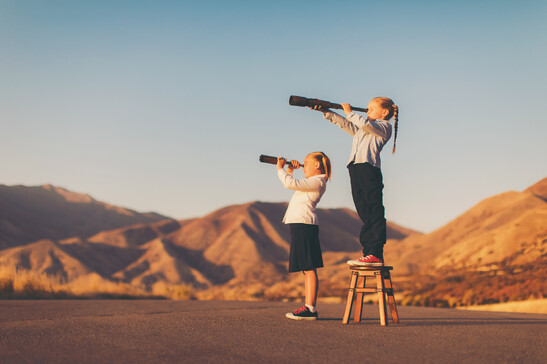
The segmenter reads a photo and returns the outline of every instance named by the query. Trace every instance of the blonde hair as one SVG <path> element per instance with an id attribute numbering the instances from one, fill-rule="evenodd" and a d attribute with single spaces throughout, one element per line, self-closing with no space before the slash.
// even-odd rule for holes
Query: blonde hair
<path id="1" fill-rule="evenodd" d="M 395 153 L 396 149 L 396 144 L 398 129 L 398 117 L 399 109 L 390 98 L 384 97 L 376 97 L 372 100 L 378 101 L 379 105 L 383 108 L 388 110 L 389 112 L 387 116 L 387 120 L 391 119 L 391 117 L 394 117 L 394 129 L 395 127 L 394 143 L 392 153 Z"/>
<path id="2" fill-rule="evenodd" d="M 314 152 L 307 155 L 313 157 L 314 159 L 320 163 L 320 171 L 327 176 L 327 179 L 330 179 L 332 174 L 331 165 L 331 164 L 330 160 L 328 156 L 322 152 Z"/>

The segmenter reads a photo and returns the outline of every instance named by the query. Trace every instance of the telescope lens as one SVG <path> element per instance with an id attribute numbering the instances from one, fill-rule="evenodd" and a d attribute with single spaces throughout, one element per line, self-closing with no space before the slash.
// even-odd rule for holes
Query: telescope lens
<path id="1" fill-rule="evenodd" d="M 303 97 L 295 96 L 290 96 L 289 101 L 289 105 L 294 106 L 308 106 L 308 102 L 307 98 Z"/>

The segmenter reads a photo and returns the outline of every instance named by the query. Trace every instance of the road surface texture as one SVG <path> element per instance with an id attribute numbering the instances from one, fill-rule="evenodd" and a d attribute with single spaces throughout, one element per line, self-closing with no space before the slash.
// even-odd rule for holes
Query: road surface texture
<path id="1" fill-rule="evenodd" d="M 348 363 L 352 362 L 403 363 L 547 363 L 547 315 L 466 311 L 412 307 L 399 307 L 400 325 L 379 326 L 377 305 L 365 305 L 362 322 L 345 325 L 341 323 L 344 304 L 320 304 L 319 321 L 294 321 L 285 318 L 285 313 L 297 307 L 294 303 L 272 302 L 128 300 L 2 300 L 0 304 L 0 363 L 296 363 Z"/>

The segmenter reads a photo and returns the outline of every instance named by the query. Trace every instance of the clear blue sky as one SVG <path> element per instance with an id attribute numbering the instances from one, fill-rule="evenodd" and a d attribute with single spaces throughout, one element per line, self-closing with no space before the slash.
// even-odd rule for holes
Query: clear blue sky
<path id="1" fill-rule="evenodd" d="M 353 207 L 346 165 L 352 138 L 311 110 L 288 106 L 288 97 L 293 94 L 364 106 L 375 96 L 391 96 L 401 109 L 397 154 L 391 156 L 392 140 L 382 153 L 387 219 L 426 232 L 439 228 L 484 198 L 509 190 L 521 190 L 547 176 L 547 119 L 544 108 L 547 98 L 547 1 L 387 1 L 48 1 L 0 0 L 0 184 L 39 185 L 49 183 L 92 195 L 96 199 L 142 211 L 156 211 L 179 219 L 201 216 L 223 206 L 257 200 L 273 202 L 288 201 L 292 193 L 283 189 L 275 174 L 275 167 L 257 162 L 260 154 L 280 155 L 301 160 L 308 152 L 322 150 L 330 156 L 334 165 L 334 176 L 319 207 Z"/>

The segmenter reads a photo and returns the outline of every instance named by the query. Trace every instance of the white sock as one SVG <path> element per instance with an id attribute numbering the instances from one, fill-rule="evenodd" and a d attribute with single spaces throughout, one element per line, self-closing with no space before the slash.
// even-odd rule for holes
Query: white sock
<path id="1" fill-rule="evenodd" d="M 316 312 L 317 311 L 315 306 L 310 306 L 312 305 L 305 304 L 305 306 L 309 308 L 312 313 Z"/>

